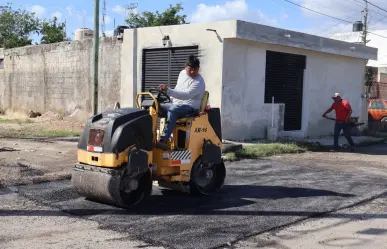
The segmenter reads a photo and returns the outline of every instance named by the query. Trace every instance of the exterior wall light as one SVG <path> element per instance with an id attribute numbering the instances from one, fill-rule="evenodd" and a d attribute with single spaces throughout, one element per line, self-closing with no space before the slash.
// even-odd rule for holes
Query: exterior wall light
<path id="1" fill-rule="evenodd" d="M 169 36 L 167 35 L 165 36 L 164 36 L 162 40 L 163 44 L 164 48 L 170 40 Z"/>

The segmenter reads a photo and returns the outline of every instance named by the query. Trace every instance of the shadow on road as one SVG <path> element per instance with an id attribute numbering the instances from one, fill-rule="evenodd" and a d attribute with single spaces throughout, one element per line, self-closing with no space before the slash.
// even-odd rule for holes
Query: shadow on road
<path id="1" fill-rule="evenodd" d="M 77 198 L 69 201 L 65 206 L 60 207 L 61 211 L 17 210 L 6 209 L 0 210 L 0 216 L 60 216 L 68 214 L 79 216 L 86 216 L 102 214 L 117 215 L 217 215 L 268 216 L 314 216 L 323 214 L 326 212 L 292 211 L 286 211 L 286 207 L 279 207 L 279 211 L 269 211 L 257 210 L 257 206 L 252 206 L 260 200 L 273 200 L 287 198 L 329 197 L 338 197 L 347 198 L 356 196 L 354 195 L 335 192 L 326 190 L 317 189 L 275 186 L 237 185 L 227 185 L 214 196 L 194 197 L 185 193 L 162 189 L 160 195 L 152 195 L 138 205 L 128 209 L 124 209 L 95 202 L 81 198 Z"/>

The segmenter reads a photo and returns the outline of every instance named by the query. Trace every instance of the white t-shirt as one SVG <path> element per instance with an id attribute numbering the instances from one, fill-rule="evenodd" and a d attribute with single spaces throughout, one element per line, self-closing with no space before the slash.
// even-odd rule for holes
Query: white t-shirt
<path id="1" fill-rule="evenodd" d="M 177 104 L 188 105 L 198 110 L 200 109 L 201 101 L 205 91 L 205 82 L 202 76 L 198 75 L 192 78 L 187 74 L 185 70 L 182 70 L 179 75 L 176 87 L 173 89 L 168 89 L 167 93 L 171 98 L 172 104 Z"/>

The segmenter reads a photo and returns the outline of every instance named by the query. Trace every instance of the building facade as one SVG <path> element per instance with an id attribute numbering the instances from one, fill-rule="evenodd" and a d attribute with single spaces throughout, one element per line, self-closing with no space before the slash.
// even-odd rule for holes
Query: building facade
<path id="1" fill-rule="evenodd" d="M 172 87 L 176 84 L 178 72 L 183 69 L 186 56 L 196 54 L 201 58 L 201 73 L 205 79 L 207 89 L 210 93 L 209 105 L 220 107 L 222 115 L 222 128 L 225 139 L 242 140 L 265 138 L 267 134 L 267 129 L 272 127 L 276 128 L 280 136 L 301 137 L 312 137 L 330 135 L 333 130 L 333 122 L 321 118 L 322 113 L 331 106 L 333 93 L 338 92 L 352 104 L 353 115 L 363 121 L 367 121 L 367 101 L 365 97 L 364 77 L 366 60 L 370 59 L 377 60 L 377 49 L 358 44 L 354 44 L 237 20 L 233 21 L 145 28 L 124 30 L 121 65 L 121 106 L 134 106 L 136 93 L 166 83 Z"/>

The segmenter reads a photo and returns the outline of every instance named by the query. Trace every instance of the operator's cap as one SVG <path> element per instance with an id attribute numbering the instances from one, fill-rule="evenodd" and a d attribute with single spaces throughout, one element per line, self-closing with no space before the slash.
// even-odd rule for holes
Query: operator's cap
<path id="1" fill-rule="evenodd" d="M 338 98 L 341 99 L 340 93 L 336 93 L 331 97 L 334 99 Z"/>

